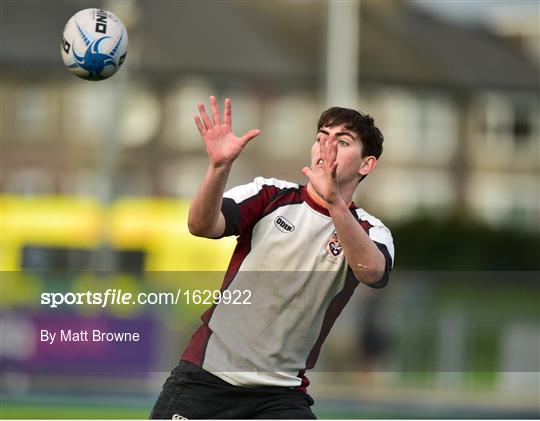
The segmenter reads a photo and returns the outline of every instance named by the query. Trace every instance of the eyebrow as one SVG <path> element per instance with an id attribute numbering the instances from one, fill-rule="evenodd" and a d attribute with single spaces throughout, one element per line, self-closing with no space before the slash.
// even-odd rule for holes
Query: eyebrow
<path id="1" fill-rule="evenodd" d="M 351 137 L 352 140 L 358 140 L 351 132 L 347 131 L 342 131 L 334 133 L 337 136 L 347 136 Z M 331 134 L 325 129 L 322 129 L 322 128 L 317 131 L 319 132 L 327 135 Z"/>

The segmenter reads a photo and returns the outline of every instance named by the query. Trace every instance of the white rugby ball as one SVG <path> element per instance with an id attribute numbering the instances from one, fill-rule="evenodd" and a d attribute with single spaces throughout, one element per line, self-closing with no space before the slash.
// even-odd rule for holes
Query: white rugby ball
<path id="1" fill-rule="evenodd" d="M 86 80 L 97 81 L 107 79 L 116 73 L 125 61 L 127 55 L 128 41 L 128 35 L 125 27 L 118 17 L 112 13 L 101 9 L 89 8 L 78 12 L 70 18 L 64 29 L 61 47 L 62 58 L 67 69 L 72 73 Z"/>

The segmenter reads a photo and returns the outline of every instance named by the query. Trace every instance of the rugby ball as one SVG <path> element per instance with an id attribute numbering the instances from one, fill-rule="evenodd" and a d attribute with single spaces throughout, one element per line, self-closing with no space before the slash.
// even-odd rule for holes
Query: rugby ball
<path id="1" fill-rule="evenodd" d="M 78 12 L 70 18 L 64 29 L 61 47 L 62 59 L 68 71 L 86 80 L 97 81 L 109 78 L 118 71 L 126 59 L 128 44 L 128 35 L 125 27 L 118 17 L 112 13 L 101 9 L 89 8 Z"/>

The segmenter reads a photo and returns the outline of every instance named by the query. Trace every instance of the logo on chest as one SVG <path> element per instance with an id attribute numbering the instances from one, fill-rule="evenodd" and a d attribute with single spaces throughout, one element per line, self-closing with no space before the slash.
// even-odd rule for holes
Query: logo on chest
<path id="1" fill-rule="evenodd" d="M 277 229 L 285 233 L 289 233 L 295 230 L 295 226 L 288 220 L 284 217 L 282 216 L 278 216 L 274 219 L 274 223 Z"/>
<path id="2" fill-rule="evenodd" d="M 339 241 L 337 235 L 336 231 L 335 230 L 327 245 L 327 249 L 331 255 L 335 257 L 341 254 L 343 250 L 342 246 Z"/>

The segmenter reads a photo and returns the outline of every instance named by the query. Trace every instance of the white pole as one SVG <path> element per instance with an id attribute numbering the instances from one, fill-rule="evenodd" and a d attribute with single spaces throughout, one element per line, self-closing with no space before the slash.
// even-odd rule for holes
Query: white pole
<path id="1" fill-rule="evenodd" d="M 128 91 L 129 70 L 125 64 L 119 71 L 108 80 L 95 83 L 102 83 L 98 87 L 104 90 L 104 96 L 110 105 L 110 112 L 107 119 L 101 122 L 104 128 L 98 155 L 97 175 L 98 183 L 98 199 L 104 210 L 109 210 L 117 195 L 117 181 L 120 159 L 120 127 L 126 102 L 125 97 Z M 92 263 L 92 269 L 107 272 L 117 270 L 117 263 L 111 242 L 111 232 L 112 228 L 109 220 L 106 216 L 100 223 L 99 244 Z M 111 11 L 118 2 L 106 1 L 104 5 L 105 10 Z M 125 3 L 123 11 L 129 12 L 128 6 L 135 7 L 133 3 Z"/>
<path id="2" fill-rule="evenodd" d="M 328 0 L 328 9 L 326 55 L 326 105 L 331 107 L 335 105 L 358 109 L 358 81 L 360 34 L 360 0 Z"/>

